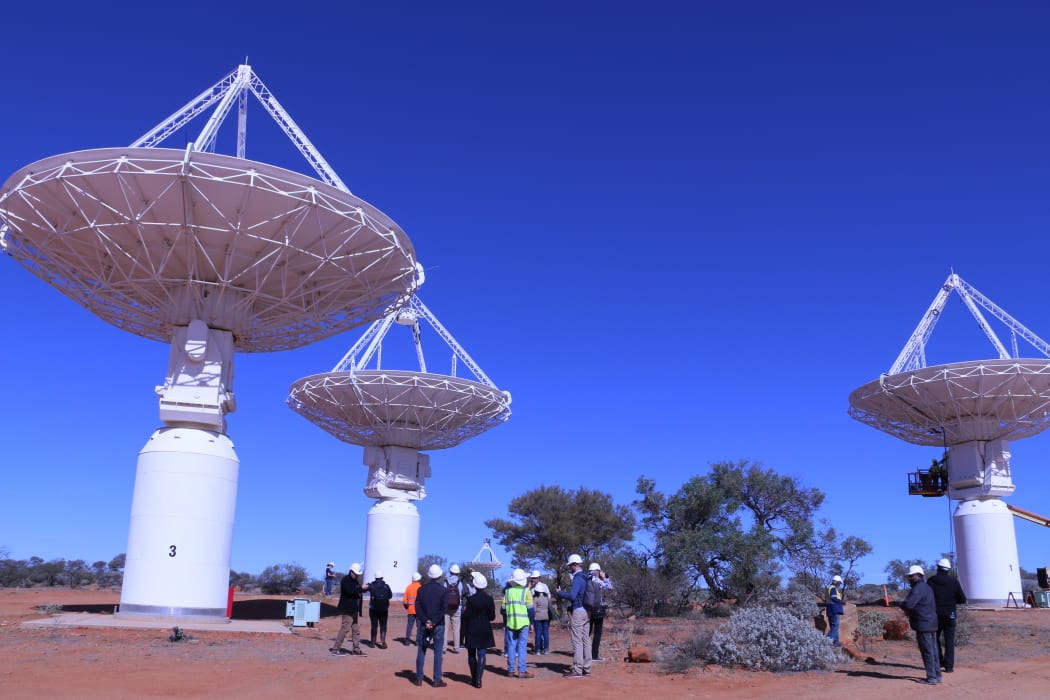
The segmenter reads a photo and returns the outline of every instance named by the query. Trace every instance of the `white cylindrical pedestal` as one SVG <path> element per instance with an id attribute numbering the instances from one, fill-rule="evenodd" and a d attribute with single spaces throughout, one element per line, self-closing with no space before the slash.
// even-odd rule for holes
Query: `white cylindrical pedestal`
<path id="1" fill-rule="evenodd" d="M 119 615 L 152 615 L 226 618 L 228 598 L 232 540 L 239 470 L 239 462 L 230 439 L 224 434 L 192 428 L 161 428 L 154 433 L 139 455 L 133 499 L 123 584 L 119 609 Z"/>
<path id="2" fill-rule="evenodd" d="M 414 504 L 406 500 L 380 500 L 368 511 L 367 520 L 365 550 L 364 577 L 366 582 L 373 580 L 375 571 L 379 569 L 396 597 L 400 598 L 411 579 L 412 573 L 417 571 L 420 524 L 420 517 Z"/>
<path id="3" fill-rule="evenodd" d="M 968 500 L 959 503 L 953 516 L 957 549 L 959 580 L 970 603 L 1004 605 L 1010 593 L 1021 600 L 1021 581 L 1013 517 L 1003 500 L 996 498 L 981 500 Z"/>

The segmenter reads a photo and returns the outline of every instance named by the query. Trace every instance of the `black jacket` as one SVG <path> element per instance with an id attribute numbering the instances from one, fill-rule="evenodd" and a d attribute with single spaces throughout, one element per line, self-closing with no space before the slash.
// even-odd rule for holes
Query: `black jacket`
<path id="1" fill-rule="evenodd" d="M 369 586 L 370 602 L 369 608 L 370 612 L 383 612 L 388 611 L 390 601 L 392 597 L 392 592 L 388 584 L 382 579 L 377 578 L 371 582 Z"/>
<path id="2" fill-rule="evenodd" d="M 957 604 L 965 604 L 967 600 L 960 583 L 956 577 L 946 572 L 941 571 L 928 579 L 928 585 L 932 588 L 936 603 L 936 611 L 939 616 L 950 616 L 955 613 Z"/>
<path id="3" fill-rule="evenodd" d="M 362 586 L 360 582 L 354 574 L 349 573 L 342 578 L 340 586 L 340 596 L 338 608 L 343 614 L 356 616 L 360 614 L 362 601 Z"/>
<path id="4" fill-rule="evenodd" d="M 466 649 L 486 649 L 495 645 L 491 622 L 495 619 L 495 609 L 493 597 L 480 590 L 465 599 L 462 615 Z"/>
<path id="5" fill-rule="evenodd" d="M 448 595 L 447 588 L 440 581 L 432 579 L 420 587 L 416 601 L 416 618 L 423 627 L 428 621 L 433 626 L 443 625 L 448 607 Z"/>

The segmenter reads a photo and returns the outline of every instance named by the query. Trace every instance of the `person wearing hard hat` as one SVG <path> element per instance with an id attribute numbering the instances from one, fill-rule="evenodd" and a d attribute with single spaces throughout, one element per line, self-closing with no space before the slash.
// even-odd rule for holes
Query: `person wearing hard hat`
<path id="1" fill-rule="evenodd" d="M 403 644 L 407 646 L 416 644 L 413 635 L 413 631 L 416 620 L 416 600 L 421 583 L 421 575 L 417 572 L 412 572 L 411 581 L 406 588 L 403 595 L 403 606 L 406 611 L 407 620 L 406 627 L 406 631 Z"/>
<path id="2" fill-rule="evenodd" d="M 530 622 L 530 609 L 534 604 L 528 584 L 528 576 L 523 569 L 518 568 L 513 571 L 509 584 L 504 593 L 503 609 L 505 624 L 505 653 L 508 659 L 508 675 L 514 678 L 532 678 L 533 674 L 528 672 L 526 659 Z"/>
<path id="3" fill-rule="evenodd" d="M 448 592 L 448 609 L 446 613 L 446 621 L 447 641 L 451 648 L 450 653 L 459 653 L 461 638 L 461 619 L 463 600 L 465 596 L 465 587 L 460 578 L 461 569 L 458 564 L 453 564 L 449 567 L 446 585 Z"/>
<path id="4" fill-rule="evenodd" d="M 924 579 L 925 573 L 921 565 L 911 565 L 907 575 L 911 588 L 908 595 L 901 605 L 902 610 L 908 614 L 911 627 L 915 632 L 926 673 L 926 684 L 933 685 L 940 683 L 942 677 L 937 640 L 937 616 L 934 592 Z"/>
<path id="5" fill-rule="evenodd" d="M 369 585 L 370 603 L 369 607 L 370 629 L 370 643 L 373 648 L 387 649 L 387 645 L 385 641 L 386 636 L 389 611 L 389 603 L 392 597 L 392 591 L 389 585 L 385 582 L 381 570 L 375 570 L 374 579 Z M 379 634 L 379 641 L 377 644 L 377 630 Z"/>
<path id="6" fill-rule="evenodd" d="M 598 603 L 593 610 L 589 611 L 590 616 L 589 633 L 591 640 L 591 647 L 592 661 L 597 662 L 607 661 L 599 654 L 604 620 L 607 608 L 604 602 L 604 591 L 612 590 L 613 584 L 597 562 L 592 562 L 587 569 L 600 588 L 601 594 Z"/>
<path id="7" fill-rule="evenodd" d="M 489 585 L 486 577 L 478 571 L 473 571 L 468 589 L 468 594 L 464 602 L 462 618 L 464 633 L 472 684 L 476 688 L 481 688 L 487 654 L 487 649 L 496 645 L 492 629 L 492 622 L 495 618 L 494 599 L 484 590 Z"/>
<path id="8" fill-rule="evenodd" d="M 445 620 L 448 607 L 448 590 L 441 580 L 443 572 L 439 565 L 433 563 L 427 571 L 428 581 L 420 587 L 416 600 L 416 615 L 418 622 L 416 665 L 416 674 L 413 680 L 414 685 L 419 686 L 423 684 L 426 648 L 432 648 L 434 653 L 433 672 L 433 687 L 446 687 L 447 683 L 442 678 L 442 670 L 445 634 Z"/>
<path id="9" fill-rule="evenodd" d="M 583 603 L 585 591 L 591 576 L 583 570 L 582 557 L 577 554 L 571 554 L 566 564 L 570 571 L 572 578 L 570 591 L 557 590 L 557 598 L 569 601 L 570 613 L 570 625 L 573 654 L 573 665 L 562 677 L 568 678 L 582 678 L 590 675 L 591 663 L 591 647 L 588 631 L 589 615 Z"/>
<path id="10" fill-rule="evenodd" d="M 327 565 L 324 577 L 324 596 L 328 596 L 331 595 L 333 585 L 337 576 L 334 570 L 335 563 L 330 561 Z"/>
<path id="11" fill-rule="evenodd" d="M 340 584 L 341 591 L 338 607 L 342 615 L 341 625 L 330 651 L 332 655 L 339 656 L 347 653 L 358 656 L 366 656 L 361 647 L 358 619 L 361 612 L 363 592 L 369 588 L 368 584 L 361 585 L 360 581 L 363 571 L 361 564 L 355 562 L 350 567 L 348 575 L 344 576 Z M 342 644 L 348 632 L 352 633 L 352 650 L 348 652 L 342 649 Z"/>
<path id="12" fill-rule="evenodd" d="M 843 588 L 843 580 L 841 576 L 836 574 L 832 578 L 825 591 L 825 608 L 828 621 L 828 629 L 826 637 L 830 638 L 835 646 L 840 646 L 839 633 L 839 627 L 840 619 L 844 611 L 842 592 Z"/>
<path id="13" fill-rule="evenodd" d="M 951 562 L 943 557 L 937 563 L 937 574 L 929 578 L 927 582 L 934 594 L 938 621 L 937 628 L 938 649 L 943 672 L 953 672 L 956 630 L 957 604 L 966 604 L 967 600 L 958 578 L 951 573 Z"/>
<path id="14" fill-rule="evenodd" d="M 535 630 L 534 643 L 534 652 L 539 655 L 546 655 L 549 651 L 550 598 L 550 588 L 540 580 L 542 574 L 537 570 L 532 570 L 530 578 L 530 587 L 533 598 L 533 626 Z"/>

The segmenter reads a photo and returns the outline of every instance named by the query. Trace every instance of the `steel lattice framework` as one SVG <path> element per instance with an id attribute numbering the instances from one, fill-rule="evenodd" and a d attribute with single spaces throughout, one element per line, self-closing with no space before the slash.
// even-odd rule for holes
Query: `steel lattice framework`
<path id="1" fill-rule="evenodd" d="M 236 349 L 251 352 L 274 351 L 297 347 L 383 317 L 407 302 L 423 279 L 410 239 L 385 214 L 350 193 L 287 113 L 246 65 L 239 68 L 129 147 L 88 150 L 55 156 L 27 166 L 9 178 L 0 192 L 0 245 L 22 265 L 106 321 L 140 336 L 170 342 L 173 329 L 199 319 L 213 329 L 232 332 Z M 256 96 L 324 181 L 270 165 L 244 159 L 245 104 L 248 94 Z M 198 139 L 183 151 L 153 147 L 212 105 L 216 108 Z M 213 153 L 216 129 L 235 103 L 239 103 L 238 156 Z"/>
<path id="2" fill-rule="evenodd" d="M 292 384 L 288 404 L 296 411 L 342 441 L 363 446 L 401 446 L 423 451 L 452 447 L 505 421 L 509 416 L 510 397 L 494 387 L 473 380 L 426 373 L 397 370 L 359 370 L 329 372 L 303 378 Z"/>
<path id="3" fill-rule="evenodd" d="M 974 441 L 1015 440 L 1035 435 L 1050 427 L 1050 359 L 1007 359 L 955 363 L 884 376 L 857 389 L 850 396 L 850 415 L 860 421 L 913 444 L 942 447 Z"/>
<path id="4" fill-rule="evenodd" d="M 452 447 L 507 420 L 510 415 L 511 394 L 499 389 L 416 294 L 404 307 L 373 323 L 330 372 L 303 378 L 292 384 L 287 401 L 290 407 L 342 441 L 363 446 L 400 446 L 422 451 Z M 380 360 L 384 340 L 394 326 L 410 327 L 419 371 L 384 369 Z M 429 325 L 452 351 L 451 376 L 428 372 L 421 337 L 421 322 Z M 473 379 L 454 376 L 460 363 L 473 374 Z"/>

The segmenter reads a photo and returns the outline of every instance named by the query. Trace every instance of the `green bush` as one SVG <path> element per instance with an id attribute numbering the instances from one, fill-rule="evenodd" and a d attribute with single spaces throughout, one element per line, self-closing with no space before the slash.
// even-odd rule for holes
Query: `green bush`
<path id="1" fill-rule="evenodd" d="M 725 625 L 717 630 L 712 639 L 714 658 L 723 666 L 739 665 L 758 670 L 779 671 L 803 671 L 828 668 L 837 663 L 838 657 L 831 642 L 809 624 L 780 608 L 744 608 L 736 611 Z"/>
<path id="2" fill-rule="evenodd" d="M 858 622 L 857 633 L 861 640 L 863 648 L 866 649 L 866 644 L 868 639 L 879 639 L 884 638 L 885 624 L 891 617 L 888 613 L 877 610 L 858 610 Z"/>

